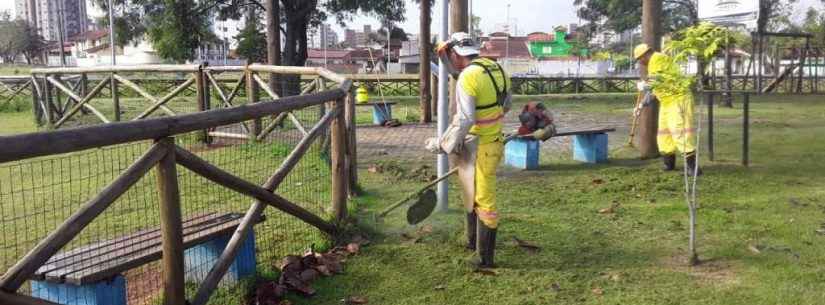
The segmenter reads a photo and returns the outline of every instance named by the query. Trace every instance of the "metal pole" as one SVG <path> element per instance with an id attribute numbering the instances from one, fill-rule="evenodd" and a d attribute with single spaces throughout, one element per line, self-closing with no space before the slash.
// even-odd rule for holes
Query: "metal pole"
<path id="1" fill-rule="evenodd" d="M 749 166 L 749 97 L 750 97 L 749 93 L 744 93 L 743 110 L 743 138 L 742 165 L 746 167 Z"/>
<path id="2" fill-rule="evenodd" d="M 113 0 L 108 0 L 109 26 L 109 38 L 111 53 L 111 65 L 116 67 L 116 57 L 115 34 L 113 25 L 114 23 Z M 113 76 L 110 81 L 111 81 L 110 86 L 113 103 L 113 109 L 114 113 L 115 121 L 120 121 L 121 116 L 119 99 L 117 90 L 117 81 Z M 114 73 L 111 74 L 114 76 Z"/>
<path id="3" fill-rule="evenodd" d="M 446 64 L 439 56 L 438 79 L 438 99 L 437 103 L 438 107 L 437 116 L 437 133 L 439 140 L 447 129 L 449 112 L 447 94 L 448 96 L 448 74 Z M 446 211 L 448 208 L 448 181 L 442 181 L 438 183 L 437 192 L 437 207 L 439 211 Z M 440 40 L 445 42 L 448 38 L 448 30 L 449 0 L 442 0 L 441 15 L 441 25 Z M 438 154 L 437 165 L 438 176 L 442 176 L 446 174 L 449 166 L 447 154 Z"/>
<path id="4" fill-rule="evenodd" d="M 714 111 L 714 93 L 707 93 L 706 99 L 707 97 L 708 117 L 708 153 L 710 161 L 714 161 L 715 152 L 714 145 L 714 127 L 713 123 Z"/>
<path id="5" fill-rule="evenodd" d="M 506 22 L 507 34 L 506 39 L 505 58 L 506 64 L 508 71 L 509 69 L 509 50 L 510 30 L 510 8 L 511 4 L 507 3 L 506 14 Z"/>
<path id="6" fill-rule="evenodd" d="M 60 63 L 62 67 L 66 66 L 65 52 L 64 47 L 65 49 L 64 34 L 65 31 L 64 26 L 64 11 L 63 0 L 58 0 L 56 9 L 58 13 L 58 35 L 59 49 Z"/>

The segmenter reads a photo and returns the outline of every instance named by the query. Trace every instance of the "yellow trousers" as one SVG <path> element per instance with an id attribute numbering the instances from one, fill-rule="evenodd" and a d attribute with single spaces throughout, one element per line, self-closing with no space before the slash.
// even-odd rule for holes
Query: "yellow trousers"
<path id="1" fill-rule="evenodd" d="M 478 152 L 475 167 L 475 209 L 478 216 L 485 226 L 493 229 L 497 228 L 498 218 L 496 203 L 496 173 L 497 167 L 501 160 L 503 155 L 503 144 L 501 140 L 488 143 L 480 144 L 478 148 Z"/>
<path id="2" fill-rule="evenodd" d="M 695 151 L 696 140 L 693 118 L 694 112 L 693 97 L 690 95 L 678 95 L 659 99 L 660 103 L 657 143 L 660 153 L 664 155 L 670 155 L 675 154 L 677 150 L 685 155 Z"/>

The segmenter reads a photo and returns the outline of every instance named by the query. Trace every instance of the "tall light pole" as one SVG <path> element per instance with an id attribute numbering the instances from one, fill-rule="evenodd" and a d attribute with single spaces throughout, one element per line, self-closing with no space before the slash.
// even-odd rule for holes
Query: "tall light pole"
<path id="1" fill-rule="evenodd" d="M 449 110 L 448 97 L 448 74 L 446 64 L 439 56 L 438 77 L 438 97 L 437 104 L 438 108 L 437 117 L 437 134 L 439 139 L 443 137 L 448 125 Z M 449 33 L 448 21 L 449 7 L 449 0 L 442 0 L 441 13 L 441 29 L 439 37 L 440 41 L 447 41 Z M 438 183 L 437 192 L 437 206 L 439 211 L 447 211 L 448 207 L 448 185 L 447 181 L 442 181 Z M 442 153 L 438 155 L 437 164 L 437 170 L 438 176 L 444 176 L 448 171 L 448 158 L 447 154 Z"/>
<path id="2" fill-rule="evenodd" d="M 506 13 L 506 24 L 507 34 L 506 38 L 505 57 L 506 65 L 509 70 L 509 53 L 510 27 L 510 10 L 511 4 L 509 3 L 507 4 Z"/>
<path id="3" fill-rule="evenodd" d="M 58 22 L 57 21 L 58 28 L 58 36 L 57 34 L 59 46 L 60 66 L 64 67 L 66 66 L 65 53 L 65 46 L 64 35 L 65 31 L 64 26 L 64 6 L 63 0 L 58 0 L 56 10 L 57 8 Z"/>
<path id="4" fill-rule="evenodd" d="M 109 37 L 111 52 L 111 65 L 114 66 L 116 65 L 116 61 L 115 38 L 114 27 L 113 4 L 113 0 L 108 0 L 109 30 Z"/>

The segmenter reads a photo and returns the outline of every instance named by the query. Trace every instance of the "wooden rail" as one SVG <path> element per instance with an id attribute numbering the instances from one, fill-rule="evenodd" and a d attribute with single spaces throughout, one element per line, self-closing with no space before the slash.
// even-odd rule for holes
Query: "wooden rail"
<path id="1" fill-rule="evenodd" d="M 0 147 L 9 148 L 0 150 L 0 163 L 139 141 L 154 140 L 154 145 L 97 195 L 68 218 L 7 271 L 0 280 L 0 297 L 23 304 L 52 304 L 46 301 L 18 294 L 18 290 L 37 270 L 153 168 L 157 170 L 157 189 L 160 200 L 159 205 L 163 255 L 161 262 L 163 274 L 164 304 L 206 304 L 217 285 L 226 273 L 251 229 L 266 207 L 271 207 L 297 218 L 331 236 L 338 232 L 337 224 L 346 216 L 346 202 L 355 161 L 349 153 L 353 138 L 348 132 L 354 132 L 354 122 L 348 122 L 347 109 L 352 109 L 350 81 L 325 70 L 314 68 L 287 68 L 252 65 L 240 68 L 245 71 L 244 82 L 257 85 L 263 80 L 254 73 L 266 72 L 315 73 L 319 78 L 336 83 L 337 87 L 328 90 L 312 91 L 326 88 L 325 84 L 318 83 L 305 91 L 309 94 L 255 102 L 240 106 L 231 107 L 231 97 L 221 93 L 221 99 L 228 108 L 208 109 L 195 113 L 158 118 L 104 124 L 11 136 L 0 136 Z M 315 125 L 304 131 L 304 137 L 263 185 L 258 186 L 217 167 L 176 144 L 173 136 L 271 117 L 286 117 L 293 111 L 323 104 L 326 110 Z M 176 165 L 180 165 L 212 182 L 254 199 L 217 262 L 209 273 L 192 300 L 186 300 L 184 281 L 183 252 L 184 248 L 181 206 Z M 327 130 L 331 130 L 332 184 L 331 204 L 334 220 L 330 221 L 316 215 L 276 193 L 280 185 L 317 139 L 323 136 Z M 63 114 L 80 111 L 88 99 L 108 83 L 108 78 L 103 80 L 91 91 L 84 95 L 75 93 L 60 82 L 59 73 L 86 72 L 80 69 L 36 70 L 36 73 L 49 73 L 44 84 L 56 85 L 73 100 L 74 106 Z M 202 83 L 220 87 L 210 74 L 216 71 L 236 71 L 229 68 L 223 68 L 201 73 Z M 193 67 L 179 66 L 164 70 L 191 72 Z M 111 78 L 131 87 L 137 85 L 129 80 L 124 82 L 118 75 Z M 265 139 L 266 135 L 259 131 L 252 140 Z M 204 71 L 203 67 L 197 67 L 196 71 Z M 278 97 L 272 92 L 266 92 L 273 97 Z M 117 73 L 109 70 L 101 73 Z"/>

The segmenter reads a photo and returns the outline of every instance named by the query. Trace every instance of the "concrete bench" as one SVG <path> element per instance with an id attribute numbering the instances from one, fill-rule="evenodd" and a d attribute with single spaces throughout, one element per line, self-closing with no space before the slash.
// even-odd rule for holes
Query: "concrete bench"
<path id="1" fill-rule="evenodd" d="M 558 132 L 554 137 L 573 136 L 573 159 L 579 161 L 587 163 L 601 163 L 607 161 L 608 143 L 608 138 L 607 133 L 615 131 L 612 127 L 607 129 L 599 129 Z M 509 141 L 505 147 L 505 164 L 516 168 L 528 170 L 537 169 L 539 162 L 540 141 L 529 137 L 518 137 Z"/>
<path id="2" fill-rule="evenodd" d="M 122 273 L 162 258 L 162 242 L 160 228 L 153 228 L 113 239 L 99 242 L 54 255 L 51 259 L 36 271 L 31 282 L 32 296 L 61 304 L 76 305 L 127 305 L 126 279 Z M 184 253 L 184 258 L 187 281 L 200 282 L 204 279 L 225 248 L 231 236 L 241 221 L 243 214 L 233 213 L 218 214 L 210 213 L 196 216 L 183 221 L 184 245 L 186 249 Z M 254 275 L 256 271 L 256 264 L 254 232 L 250 231 L 223 281 L 236 282 L 242 277 Z"/>
<path id="3" fill-rule="evenodd" d="M 387 121 L 392 119 L 392 106 L 398 103 L 396 102 L 387 101 L 383 102 L 375 102 L 361 103 L 357 103 L 356 106 L 368 106 L 372 107 L 373 120 L 373 124 L 378 125 L 383 125 Z"/>

